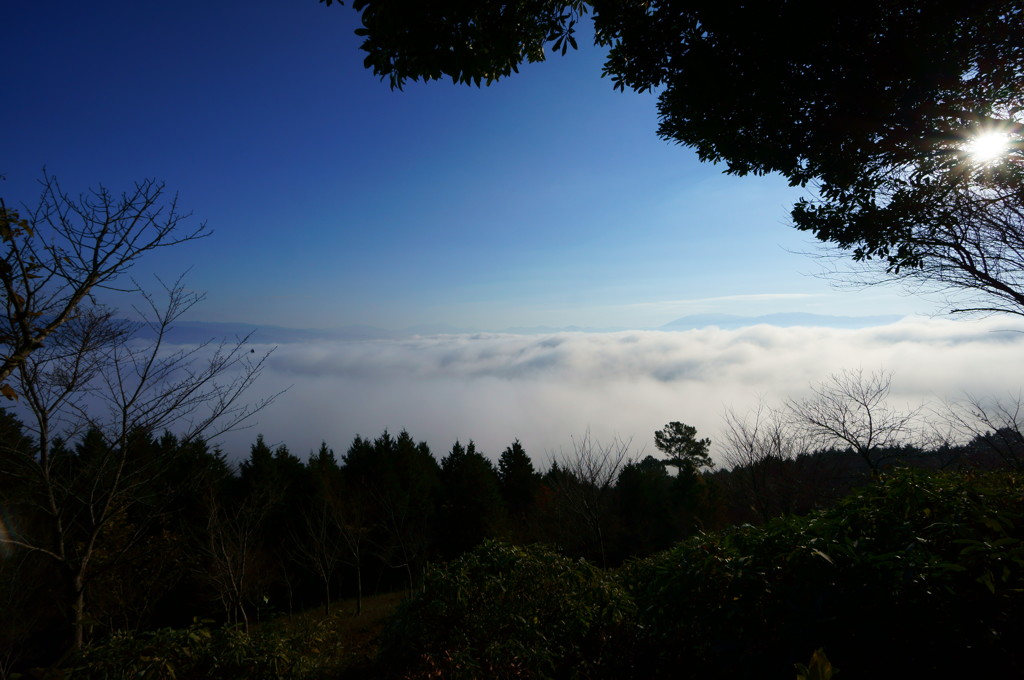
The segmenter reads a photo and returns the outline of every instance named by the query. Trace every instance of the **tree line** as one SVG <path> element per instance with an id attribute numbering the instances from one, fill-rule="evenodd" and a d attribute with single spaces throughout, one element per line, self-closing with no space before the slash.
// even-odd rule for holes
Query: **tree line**
<path id="1" fill-rule="evenodd" d="M 1020 428 L 989 429 L 960 444 L 928 448 L 879 436 L 869 447 L 793 448 L 800 435 L 797 419 L 783 422 L 761 411 L 743 419 L 731 414 L 722 447 L 728 466 L 714 471 L 707 439 L 699 439 L 694 428 L 675 421 L 654 434 L 660 456 L 636 457 L 631 441 L 600 442 L 588 434 L 573 440 L 572 450 L 540 470 L 518 439 L 498 454 L 496 464 L 472 442 L 454 444 L 440 456 L 403 429 L 397 436 L 385 431 L 373 439 L 357 436 L 340 457 L 325 443 L 303 460 L 282 444 L 272 448 L 260 435 L 237 465 L 203 439 L 137 428 L 112 441 L 95 427 L 73 440 L 56 439 L 48 445 L 46 475 L 39 475 L 40 442 L 8 411 L 0 419 L 0 497 L 4 507 L 0 588 L 3 616 L 0 643 L 9 664 L 46 663 L 64 651 L 118 631 L 139 631 L 167 625 L 184 626 L 198 617 L 248 626 L 269 616 L 321 605 L 328 614 L 337 597 L 355 597 L 357 613 L 364 593 L 419 589 L 429 564 L 447 563 L 491 538 L 517 545 L 542 543 L 568 556 L 608 567 L 665 549 L 697 533 L 829 507 L 884 466 L 901 464 L 933 468 L 1017 468 L 1024 457 Z M 875 423 L 886 423 L 875 406 Z"/>

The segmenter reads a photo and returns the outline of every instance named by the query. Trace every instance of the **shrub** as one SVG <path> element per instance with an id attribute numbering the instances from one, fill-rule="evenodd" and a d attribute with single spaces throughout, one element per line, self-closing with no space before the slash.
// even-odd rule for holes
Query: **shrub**
<path id="1" fill-rule="evenodd" d="M 1019 676 L 1023 667 L 1017 649 L 1022 629 L 1020 608 L 1024 601 L 1024 537 L 1022 487 L 1018 477 L 1004 473 L 983 476 L 899 470 L 859 490 L 828 511 L 800 518 L 781 518 L 760 528 L 740 527 L 719 534 L 699 536 L 655 556 L 626 565 L 619 576 L 636 601 L 641 635 L 636 656 L 645 661 L 641 676 L 665 677 L 688 673 L 713 673 L 729 677 L 760 677 L 787 669 L 821 646 L 850 675 L 869 677 L 959 672 L 971 676 L 983 671 Z"/>
<path id="2" fill-rule="evenodd" d="M 607 573 L 583 561 L 573 561 L 541 546 L 517 547 L 489 541 L 456 560 L 429 573 L 422 593 L 402 606 L 386 632 L 378 655 L 385 672 L 411 678 L 569 678 L 618 677 L 623 662 L 622 629 L 631 614 L 630 600 Z"/>
<path id="3" fill-rule="evenodd" d="M 236 627 L 210 629 L 199 622 L 185 629 L 165 629 L 139 634 L 116 634 L 103 643 L 86 647 L 68 674 L 76 680 L 118 680 L 123 679 L 160 680 L 288 680 L 305 676 L 300 659 L 280 637 L 247 634 Z"/>

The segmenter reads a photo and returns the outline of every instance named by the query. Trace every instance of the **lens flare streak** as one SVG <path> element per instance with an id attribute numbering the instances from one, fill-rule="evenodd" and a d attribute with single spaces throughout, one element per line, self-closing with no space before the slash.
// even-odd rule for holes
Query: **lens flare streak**
<path id="1" fill-rule="evenodd" d="M 973 162 L 979 165 L 985 165 L 993 163 L 1004 157 L 1009 152 L 1011 140 L 1010 135 L 1002 131 L 986 131 L 975 136 L 964 146 L 964 151 Z"/>

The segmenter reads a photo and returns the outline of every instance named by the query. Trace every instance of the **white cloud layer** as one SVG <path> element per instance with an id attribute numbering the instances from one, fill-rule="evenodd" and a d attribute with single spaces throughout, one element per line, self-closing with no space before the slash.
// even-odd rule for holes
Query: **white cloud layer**
<path id="1" fill-rule="evenodd" d="M 356 433 L 373 438 L 386 428 L 394 432 L 406 429 L 418 440 L 426 440 L 440 459 L 456 439 L 472 439 L 493 459 L 517 437 L 540 465 L 561 450 L 571 450 L 571 438 L 589 430 L 598 439 L 633 437 L 635 452 L 653 452 L 653 431 L 675 419 L 696 426 L 700 434 L 716 440 L 726 406 L 742 413 L 762 397 L 772 404 L 807 393 L 809 385 L 843 368 L 888 369 L 895 372 L 892 399 L 897 404 L 956 398 L 966 393 L 1004 397 L 1021 389 L 1024 334 L 1021 324 L 1002 318 L 971 322 L 913 318 L 886 326 L 857 330 L 761 326 L 729 331 L 712 328 L 679 332 L 563 333 L 531 336 L 495 334 L 449 335 L 390 340 L 295 343 L 278 347 L 258 388 L 270 392 L 292 384 L 292 389 L 261 415 L 255 430 L 231 435 L 224 442 L 232 458 L 244 455 L 257 430 L 302 456 L 325 440 L 341 456 Z"/>

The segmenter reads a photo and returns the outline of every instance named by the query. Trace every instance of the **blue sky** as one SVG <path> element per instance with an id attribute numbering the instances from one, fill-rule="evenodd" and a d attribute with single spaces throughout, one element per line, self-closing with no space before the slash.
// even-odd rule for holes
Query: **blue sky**
<path id="1" fill-rule="evenodd" d="M 362 67 L 354 13 L 348 7 L 324 7 L 313 0 L 40 2 L 11 0 L 0 11 L 6 30 L 0 127 L 5 133 L 0 192 L 10 201 L 35 199 L 34 183 L 44 165 L 72 192 L 102 182 L 114 190 L 144 176 L 163 179 L 188 210 L 215 230 L 211 239 L 149 257 L 142 267 L 169 276 L 192 266 L 188 281 L 209 296 L 194 318 L 319 328 L 364 324 L 396 329 L 423 323 L 492 330 L 515 326 L 656 327 L 685 314 L 703 312 L 758 314 L 786 311 L 851 314 L 908 313 L 931 308 L 890 291 L 837 292 L 813 275 L 819 264 L 796 252 L 810 249 L 807 238 L 786 225 L 788 209 L 798 193 L 778 178 L 734 178 L 698 161 L 693 152 L 657 139 L 654 96 L 615 92 L 599 75 L 603 54 L 593 47 L 524 68 L 522 74 L 482 90 L 432 82 L 395 93 Z"/>

